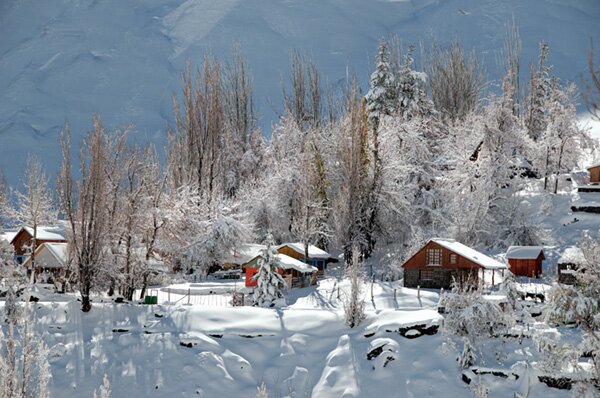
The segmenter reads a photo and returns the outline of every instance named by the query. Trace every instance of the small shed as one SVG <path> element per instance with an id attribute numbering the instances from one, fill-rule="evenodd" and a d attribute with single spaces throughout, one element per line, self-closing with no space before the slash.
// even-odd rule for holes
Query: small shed
<path id="1" fill-rule="evenodd" d="M 331 262 L 336 262 L 337 259 L 325 251 L 313 245 L 308 245 L 308 258 L 306 258 L 305 245 L 299 241 L 295 243 L 284 243 L 276 248 L 277 252 L 288 256 L 300 261 L 305 262 L 315 267 L 320 271 L 325 270 L 327 265 Z"/>
<path id="2" fill-rule="evenodd" d="M 491 278 L 493 284 L 495 272 L 505 270 L 507 266 L 461 243 L 451 239 L 434 238 L 430 240 L 402 265 L 404 272 L 404 287 L 450 288 L 453 280 L 466 281 L 469 277 L 474 282 L 478 282 L 480 270 L 483 278 L 486 270 L 492 272 Z"/>
<path id="3" fill-rule="evenodd" d="M 310 285 L 315 279 L 310 277 L 319 270 L 315 267 L 286 255 L 279 253 L 275 255 L 275 261 L 278 268 L 278 272 L 283 276 L 287 283 L 288 287 L 304 287 Z M 261 254 L 242 266 L 244 267 L 246 276 L 245 285 L 247 287 L 253 287 L 257 285 L 257 282 L 251 278 L 258 272 L 258 260 L 263 256 Z"/>
<path id="4" fill-rule="evenodd" d="M 588 171 L 590 175 L 590 180 L 589 180 L 591 184 L 599 184 L 600 182 L 600 164 L 596 164 L 587 168 Z"/>
<path id="5" fill-rule="evenodd" d="M 68 253 L 68 243 L 58 243 L 44 242 L 36 248 L 35 256 L 36 260 L 35 273 L 37 275 L 43 274 L 47 280 L 43 281 L 49 283 L 54 282 L 65 277 L 66 273 Z M 31 266 L 31 257 L 27 257 L 23 264 L 28 273 L 32 273 Z"/>
<path id="6" fill-rule="evenodd" d="M 510 271 L 516 276 L 525 276 L 537 278 L 542 274 L 542 263 L 545 258 L 543 247 L 539 246 L 512 246 L 507 249 L 506 258 L 509 264 Z"/>
<path id="7" fill-rule="evenodd" d="M 558 260 L 558 279 L 559 283 L 567 284 L 571 285 L 575 284 L 576 280 L 574 273 L 583 265 L 585 264 L 586 260 L 582 250 L 580 248 L 572 246 L 565 249 L 565 250 Z"/>

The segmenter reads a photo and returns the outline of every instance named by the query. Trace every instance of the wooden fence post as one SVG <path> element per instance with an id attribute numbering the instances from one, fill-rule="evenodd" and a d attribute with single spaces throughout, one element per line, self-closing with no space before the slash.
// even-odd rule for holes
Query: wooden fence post
<path id="1" fill-rule="evenodd" d="M 418 297 L 420 300 L 420 285 L 418 285 L 417 288 Z"/>
<path id="2" fill-rule="evenodd" d="M 188 306 L 190 303 L 191 290 L 189 287 L 188 290 Z"/>
<path id="3" fill-rule="evenodd" d="M 394 301 L 397 302 L 397 289 L 394 289 Z"/>
<path id="4" fill-rule="evenodd" d="M 373 274 L 372 278 L 371 289 L 371 298 L 373 302 L 374 300 L 374 285 L 375 277 Z"/>

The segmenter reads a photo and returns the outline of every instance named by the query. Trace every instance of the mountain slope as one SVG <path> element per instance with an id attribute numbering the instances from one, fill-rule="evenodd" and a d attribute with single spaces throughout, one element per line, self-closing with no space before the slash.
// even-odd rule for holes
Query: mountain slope
<path id="1" fill-rule="evenodd" d="M 280 84 L 287 72 L 289 50 L 295 48 L 310 54 L 329 83 L 343 82 L 348 73 L 356 72 L 361 81 L 367 82 L 374 51 L 380 37 L 394 32 L 406 43 L 435 37 L 443 44 L 455 37 L 484 56 L 489 79 L 497 79 L 496 50 L 501 47 L 504 23 L 514 15 L 522 33 L 524 67 L 536 59 L 538 40 L 547 40 L 551 47 L 550 60 L 560 78 L 579 81 L 584 71 L 590 36 L 600 40 L 597 21 L 600 16 L 600 4 L 595 0 L 549 0 L 525 3 L 517 0 L 491 1 L 458 0 L 440 1 L 328 0 L 149 0 L 142 1 L 96 0 L 6 0 L 0 4 L 0 166 L 10 183 L 18 181 L 27 154 L 32 153 L 42 157 L 51 175 L 56 172 L 59 162 L 58 135 L 65 121 L 69 120 L 76 142 L 91 125 L 91 113 L 98 113 L 110 129 L 133 124 L 136 137 L 152 139 L 161 148 L 164 144 L 164 126 L 172 120 L 172 93 L 179 90 L 179 75 L 187 59 L 197 66 L 207 52 L 226 59 L 234 42 L 240 43 L 253 71 L 256 96 L 262 117 L 261 124 L 267 131 L 280 109 Z M 523 78 L 529 72 L 523 67 Z"/>

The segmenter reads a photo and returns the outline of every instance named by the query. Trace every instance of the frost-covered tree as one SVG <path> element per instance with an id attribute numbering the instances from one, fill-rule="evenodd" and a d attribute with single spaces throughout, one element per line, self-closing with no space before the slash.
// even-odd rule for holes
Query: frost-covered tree
<path id="1" fill-rule="evenodd" d="M 554 343 L 565 350 L 559 353 L 564 357 L 580 358 L 583 353 L 590 353 L 593 366 L 593 378 L 600 379 L 600 250 L 597 239 L 585 237 L 580 244 L 583 251 L 585 260 L 574 273 L 576 281 L 575 285 L 555 285 L 551 290 L 544 308 L 545 320 L 560 323 L 574 323 L 580 327 L 583 333 L 583 340 L 578 346 L 566 347 L 562 344 Z M 552 353 L 557 350 L 545 350 L 551 356 L 551 360 L 558 364 L 564 363 L 561 358 L 558 358 Z"/>
<path id="2" fill-rule="evenodd" d="M 52 194 L 48 186 L 48 179 L 40 162 L 33 158 L 27 160 L 27 168 L 25 174 L 25 179 L 22 183 L 24 190 L 23 192 L 15 191 L 16 201 L 16 207 L 11 209 L 9 213 L 12 219 L 19 224 L 32 228 L 32 239 L 28 252 L 31 257 L 31 269 L 32 275 L 35 275 L 35 253 L 37 246 L 38 228 L 41 226 L 54 223 L 57 219 L 57 214 L 54 208 Z"/>
<path id="3" fill-rule="evenodd" d="M 584 84 L 582 89 L 583 97 L 590 113 L 596 120 L 600 121 L 600 69 L 595 62 L 595 52 L 592 44 L 588 57 L 588 69 L 590 81 Z"/>
<path id="4" fill-rule="evenodd" d="M 106 215 L 107 190 L 106 186 L 105 169 L 107 158 L 107 133 L 103 127 L 99 118 L 95 115 L 93 119 L 94 127 L 92 132 L 88 134 L 81 148 L 80 157 L 79 179 L 75 179 L 72 174 L 71 165 L 70 131 L 68 127 L 63 131 L 61 143 L 62 153 L 62 165 L 57 187 L 62 210 L 68 222 L 68 235 L 70 254 L 75 266 L 78 283 L 82 301 L 82 311 L 87 312 L 91 310 L 90 296 L 96 280 L 102 260 L 108 221 Z"/>
<path id="5" fill-rule="evenodd" d="M 265 383 L 264 382 L 260 382 L 262 383 L 258 386 L 257 387 L 256 398 L 268 398 L 268 391 Z"/>
<path id="6" fill-rule="evenodd" d="M 278 266 L 276 256 L 277 252 L 273 246 L 271 241 L 267 241 L 266 249 L 263 250 L 258 260 L 258 269 L 256 273 L 252 278 L 258 283 L 254 290 L 253 295 L 254 305 L 261 307 L 274 307 L 278 301 L 284 298 L 284 290 L 286 286 L 285 281 L 278 271 Z"/>
<path id="7" fill-rule="evenodd" d="M 358 248 L 355 248 L 351 251 L 353 256 L 349 265 L 346 269 L 346 275 L 350 283 L 350 289 L 347 296 L 344 300 L 344 306 L 345 322 L 351 329 L 361 324 L 366 319 L 365 310 L 365 304 L 362 295 L 362 291 L 363 281 L 361 276 L 362 268 L 362 262 L 360 256 L 360 252 Z"/>
<path id="8" fill-rule="evenodd" d="M 457 336 L 467 340 L 470 347 L 465 347 L 463 351 L 468 354 L 469 361 L 466 354 L 463 362 L 472 362 L 476 357 L 474 350 L 478 345 L 479 340 L 484 337 L 493 337 L 504 334 L 514 324 L 514 320 L 510 313 L 503 311 L 498 304 L 485 299 L 481 291 L 474 283 L 473 279 L 469 277 L 464 280 L 454 280 L 452 292 L 444 294 L 439 302 L 444 308 L 445 312 L 443 328 L 444 332 L 450 335 Z"/>
<path id="9" fill-rule="evenodd" d="M 20 304 L 16 302 L 14 291 L 9 291 L 4 309 L 3 317 L 7 320 L 6 335 L 0 329 L 0 398 L 49 398 L 48 384 L 51 377 L 50 367 L 48 361 L 48 350 L 41 336 L 36 333 L 35 328 L 36 324 L 34 315 L 30 313 L 29 303 Z"/>

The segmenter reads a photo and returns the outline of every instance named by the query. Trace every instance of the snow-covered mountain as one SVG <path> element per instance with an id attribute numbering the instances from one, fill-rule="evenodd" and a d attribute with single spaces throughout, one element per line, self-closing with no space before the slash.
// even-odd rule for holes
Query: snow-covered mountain
<path id="1" fill-rule="evenodd" d="M 564 79 L 579 81 L 585 71 L 590 38 L 600 42 L 600 2 L 596 0 L 542 0 L 524 2 L 520 0 L 165 0 L 5 0 L 0 4 L 0 167 L 10 183 L 18 182 L 27 153 L 41 156 L 51 176 L 55 174 L 59 163 L 58 133 L 68 119 L 76 141 L 91 125 L 91 113 L 98 113 L 109 129 L 133 125 L 137 136 L 153 140 L 160 148 L 165 142 L 164 127 L 172 118 L 172 93 L 180 88 L 179 75 L 187 59 L 196 66 L 207 52 L 225 59 L 235 41 L 240 43 L 253 71 L 255 92 L 262 118 L 261 125 L 267 130 L 280 108 L 280 84 L 287 74 L 289 50 L 294 49 L 310 54 L 329 83 L 342 81 L 354 71 L 366 83 L 378 39 L 393 32 L 406 42 L 428 41 L 433 35 L 442 45 L 457 37 L 466 47 L 473 47 L 485 60 L 489 79 L 498 78 L 497 51 L 501 46 L 505 22 L 514 16 L 522 34 L 524 66 L 537 59 L 538 41 L 545 40 L 551 45 L 550 60 L 557 75 Z M 524 78 L 529 68 L 523 67 Z"/>

